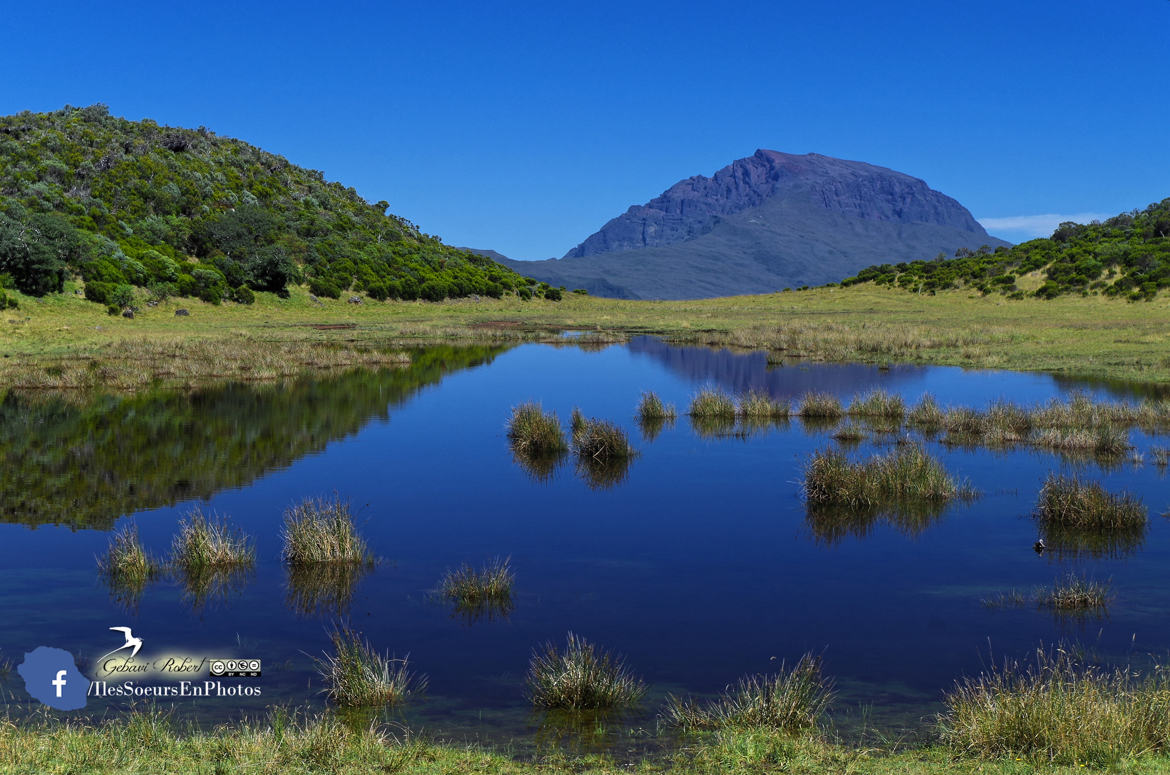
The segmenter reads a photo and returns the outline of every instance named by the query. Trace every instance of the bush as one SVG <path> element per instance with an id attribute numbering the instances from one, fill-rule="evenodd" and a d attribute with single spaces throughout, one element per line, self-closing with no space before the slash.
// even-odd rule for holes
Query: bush
<path id="1" fill-rule="evenodd" d="M 244 304 L 253 304 L 255 300 L 255 296 L 252 290 L 246 285 L 241 285 L 232 292 L 231 300 L 237 303 Z"/>
<path id="2" fill-rule="evenodd" d="M 323 278 L 312 278 L 309 282 L 309 292 L 319 297 L 335 299 L 339 298 L 341 294 L 340 288 L 330 280 Z"/>

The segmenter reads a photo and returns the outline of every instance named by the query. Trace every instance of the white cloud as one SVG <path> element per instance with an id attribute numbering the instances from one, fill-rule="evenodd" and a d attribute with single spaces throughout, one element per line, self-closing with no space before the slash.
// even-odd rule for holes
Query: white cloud
<path id="1" fill-rule="evenodd" d="M 991 235 L 1020 239 L 1028 239 L 1050 236 L 1060 223 L 1068 221 L 1085 224 L 1095 220 L 1102 220 L 1114 215 L 1109 213 L 1090 213 L 1056 214 L 1045 214 L 982 218 L 977 219 Z"/>

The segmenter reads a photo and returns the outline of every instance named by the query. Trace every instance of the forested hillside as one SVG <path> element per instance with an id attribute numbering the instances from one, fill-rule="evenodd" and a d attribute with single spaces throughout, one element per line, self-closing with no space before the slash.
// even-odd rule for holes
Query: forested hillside
<path id="1" fill-rule="evenodd" d="M 1050 298 L 1069 293 L 1086 295 L 1099 294 L 1133 300 L 1153 299 L 1159 290 L 1170 286 L 1170 197 L 1141 211 L 1137 210 L 1087 225 L 1063 222 L 1049 238 L 1036 239 L 1008 248 L 974 251 L 959 250 L 953 258 L 871 266 L 841 282 L 841 286 L 867 282 L 921 292 L 932 292 L 948 288 L 969 287 L 986 294 L 1000 293 L 1016 299 L 1026 296 Z M 1026 275 L 1032 282 L 1021 282 Z"/>
<path id="2" fill-rule="evenodd" d="M 241 141 L 218 136 L 206 128 L 180 129 L 111 117 L 103 104 L 40 114 L 24 113 L 0 118 L 0 285 L 34 296 L 61 291 L 67 278 L 80 277 L 87 299 L 118 309 L 141 297 L 193 296 L 215 303 L 225 300 L 249 303 L 255 290 L 283 293 L 288 285 L 306 282 L 316 295 L 336 298 L 346 292 L 364 292 L 373 299 L 439 299 L 477 294 L 497 297 L 513 291 L 527 298 L 547 290 L 486 258 L 441 243 L 402 218 L 386 214 L 388 203 L 367 204 L 354 190 Z M 0 309 L 15 302 L 0 289 Z"/>

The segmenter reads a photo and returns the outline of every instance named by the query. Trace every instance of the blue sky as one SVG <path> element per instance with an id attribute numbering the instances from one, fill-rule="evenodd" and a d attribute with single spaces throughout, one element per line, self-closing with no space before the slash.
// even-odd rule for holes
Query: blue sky
<path id="1" fill-rule="evenodd" d="M 1015 241 L 1049 231 L 1058 220 L 1112 215 L 1170 196 L 1170 4 L 1167 0 L 865 3 L 844 0 L 798 3 L 451 3 L 421 3 L 40 3 L 10 4 L 0 22 L 6 43 L 0 50 L 0 114 L 103 102 L 117 115 L 181 126 L 208 126 L 315 168 L 453 244 L 496 249 L 515 258 L 558 257 L 631 204 L 649 200 L 680 178 L 711 172 L 761 147 L 795 153 L 815 152 L 882 165 L 914 175 L 962 202 L 996 234 Z"/>

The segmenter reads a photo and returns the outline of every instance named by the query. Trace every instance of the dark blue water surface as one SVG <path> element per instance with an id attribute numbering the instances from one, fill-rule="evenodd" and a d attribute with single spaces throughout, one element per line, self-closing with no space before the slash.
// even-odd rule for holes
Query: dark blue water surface
<path id="1" fill-rule="evenodd" d="M 430 680 L 427 696 L 403 709 L 405 724 L 451 739 L 530 740 L 548 732 L 523 698 L 523 679 L 533 647 L 571 631 L 623 654 L 652 687 L 642 709 L 619 720 L 620 733 L 651 728 L 665 692 L 713 693 L 745 673 L 766 672 L 809 651 L 820 653 L 839 690 L 834 715 L 843 730 L 865 723 L 889 731 L 923 728 L 956 678 L 1061 639 L 1082 642 L 1110 660 L 1139 661 L 1170 649 L 1169 525 L 1159 516 L 1170 504 L 1164 474 L 1149 462 L 1148 447 L 1168 441 L 1134 431 L 1130 437 L 1147 462 L 1102 467 L 1027 448 L 1008 451 L 957 448 L 927 439 L 927 450 L 981 493 L 914 528 L 881 518 L 864 528 L 835 532 L 814 530 L 799 491 L 803 467 L 813 451 L 835 445 L 830 433 L 795 422 L 763 433 L 702 436 L 683 416 L 652 440 L 642 437 L 633 412 L 644 389 L 680 407 L 704 384 L 793 398 L 813 389 L 848 398 L 878 386 L 914 402 L 928 390 L 944 405 L 986 406 L 1003 398 L 1028 406 L 1078 389 L 1102 398 L 1133 398 L 1137 388 L 1086 385 L 1039 374 L 937 368 L 794 364 L 769 369 L 763 355 L 674 347 L 645 338 L 595 351 L 572 345 L 431 351 L 406 370 L 360 373 L 266 388 L 234 387 L 87 402 L 8 397 L 3 405 L 4 521 L 0 526 L 0 653 L 14 661 L 39 644 L 69 649 L 82 665 L 119 644 L 110 626 L 129 625 L 150 649 L 261 657 L 263 698 L 177 702 L 178 715 L 212 723 L 275 704 L 324 706 L 312 658 L 328 647 L 327 629 L 343 614 L 378 647 L 404 656 Z M 164 556 L 179 519 L 196 505 L 226 515 L 256 539 L 256 571 L 224 594 L 198 600 L 173 577 L 150 583 L 138 598 L 110 592 L 94 563 L 115 528 L 132 519 L 149 549 Z M 298 500 L 336 494 L 351 501 L 363 534 L 382 561 L 339 603 L 299 597 L 279 559 L 281 512 Z M 1142 497 L 1152 516 L 1145 538 L 1107 552 L 1036 555 L 1033 510 L 1044 477 L 1051 471 L 1073 471 Z M 510 408 L 533 399 L 566 422 L 573 407 L 623 426 L 640 452 L 623 480 L 608 488 L 586 480 L 569 461 L 542 482 L 514 461 L 504 432 Z M 517 579 L 514 611 L 470 621 L 431 594 L 446 568 L 509 556 Z M 1061 618 L 1035 606 L 988 607 L 985 598 L 1050 583 L 1071 569 L 1110 581 L 1115 597 L 1105 617 Z M 18 715 L 34 707 L 14 674 L 2 680 L 8 712 Z M 861 456 L 891 447 L 892 437 L 877 435 L 849 454 Z M 127 701 L 90 701 L 90 716 L 124 712 Z"/>

